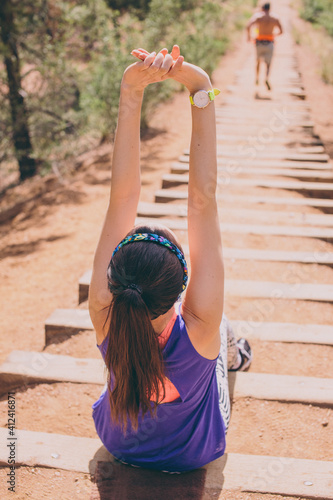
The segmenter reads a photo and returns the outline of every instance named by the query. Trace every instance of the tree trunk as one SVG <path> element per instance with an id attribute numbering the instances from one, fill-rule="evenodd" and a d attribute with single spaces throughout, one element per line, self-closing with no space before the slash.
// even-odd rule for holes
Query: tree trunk
<path id="1" fill-rule="evenodd" d="M 28 116 L 21 87 L 20 64 L 16 41 L 13 10 L 13 6 L 10 0 L 0 0 L 0 32 L 4 62 L 6 68 L 9 91 L 9 95 L 12 123 L 12 131 L 15 154 L 17 160 L 19 164 L 20 175 L 20 179 L 23 180 L 36 174 L 36 162 L 32 155 L 33 151 L 29 133 Z"/>

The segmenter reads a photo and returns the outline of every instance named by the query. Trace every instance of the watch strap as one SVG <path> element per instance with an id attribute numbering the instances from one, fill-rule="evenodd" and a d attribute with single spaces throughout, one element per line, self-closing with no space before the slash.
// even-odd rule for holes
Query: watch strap
<path id="1" fill-rule="evenodd" d="M 213 90 L 208 91 L 208 94 L 211 101 L 213 101 L 218 94 L 220 94 L 220 90 L 216 88 L 211 89 Z"/>
<path id="2" fill-rule="evenodd" d="M 220 94 L 220 90 L 216 88 L 212 88 L 214 89 L 207 91 L 210 101 L 212 101 L 216 98 L 214 97 Z M 191 105 L 195 105 L 194 102 L 193 98 L 194 94 L 191 94 L 189 97 Z"/>

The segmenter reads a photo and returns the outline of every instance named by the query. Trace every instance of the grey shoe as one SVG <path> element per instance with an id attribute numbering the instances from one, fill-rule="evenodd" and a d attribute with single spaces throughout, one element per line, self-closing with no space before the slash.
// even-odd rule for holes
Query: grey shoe
<path id="1" fill-rule="evenodd" d="M 237 342 L 237 346 L 239 350 L 242 360 L 240 366 L 236 369 L 231 368 L 229 371 L 245 371 L 250 367 L 252 360 L 252 351 L 250 346 L 248 342 L 245 338 L 240 338 Z"/>

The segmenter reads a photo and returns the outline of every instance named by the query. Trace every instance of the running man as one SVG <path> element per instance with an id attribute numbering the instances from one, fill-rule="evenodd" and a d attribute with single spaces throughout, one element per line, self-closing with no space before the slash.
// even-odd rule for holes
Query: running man
<path id="1" fill-rule="evenodd" d="M 256 66 L 256 85 L 258 85 L 259 78 L 260 60 L 263 59 L 266 64 L 266 80 L 265 82 L 268 90 L 271 90 L 271 86 L 268 79 L 274 46 L 274 38 L 283 33 L 281 23 L 277 17 L 273 17 L 270 13 L 270 3 L 265 3 L 262 7 L 262 11 L 253 15 L 247 26 L 248 41 L 251 41 L 251 28 L 255 28 L 256 34 L 255 38 L 256 42 L 257 61 Z"/>

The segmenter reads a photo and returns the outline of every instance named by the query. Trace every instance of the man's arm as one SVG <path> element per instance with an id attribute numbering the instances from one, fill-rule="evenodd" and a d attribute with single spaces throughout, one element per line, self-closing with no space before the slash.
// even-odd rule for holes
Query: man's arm
<path id="1" fill-rule="evenodd" d="M 275 26 L 279 29 L 279 32 L 274 34 L 276 35 L 274 36 L 278 36 L 282 34 L 283 32 L 282 26 L 279 19 L 277 18 L 276 17 L 276 22 Z"/>
<path id="2" fill-rule="evenodd" d="M 249 21 L 246 28 L 247 30 L 247 40 L 250 41 L 251 41 L 251 29 L 257 22 L 258 18 L 258 14 L 256 14 L 252 16 L 252 17 Z"/>

